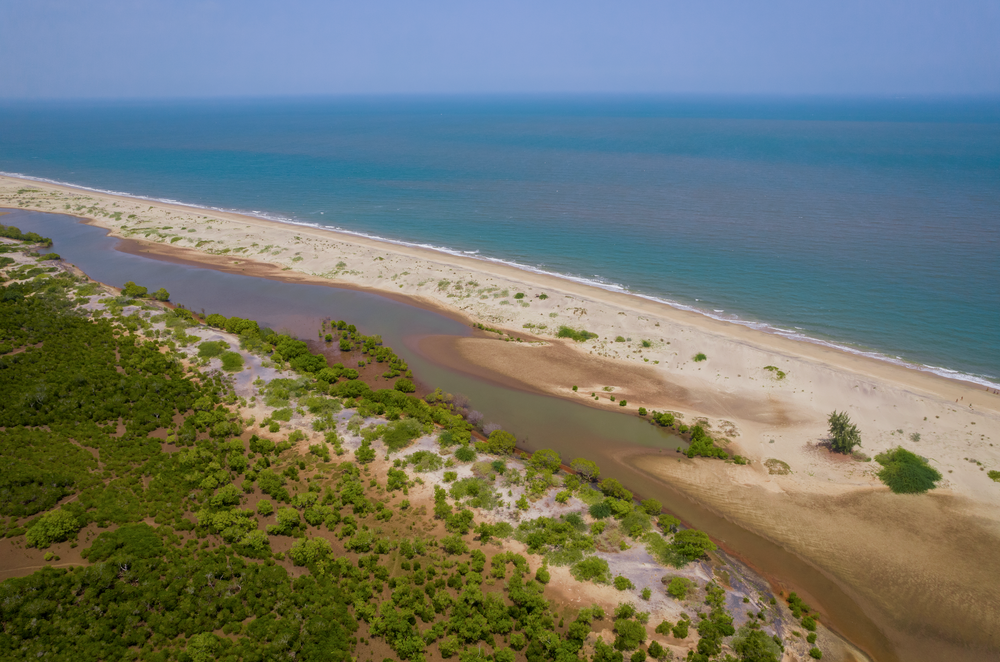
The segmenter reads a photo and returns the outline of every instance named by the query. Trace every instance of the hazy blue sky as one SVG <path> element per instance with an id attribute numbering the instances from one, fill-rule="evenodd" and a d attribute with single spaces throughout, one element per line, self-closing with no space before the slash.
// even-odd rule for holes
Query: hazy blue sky
<path id="1" fill-rule="evenodd" d="M 793 0 L 521 1 L 356 0 L 351 2 L 229 0 L 0 0 L 0 98 L 201 96 L 384 93 L 589 92 L 841 94 L 1000 94 L 1000 0 Z"/>

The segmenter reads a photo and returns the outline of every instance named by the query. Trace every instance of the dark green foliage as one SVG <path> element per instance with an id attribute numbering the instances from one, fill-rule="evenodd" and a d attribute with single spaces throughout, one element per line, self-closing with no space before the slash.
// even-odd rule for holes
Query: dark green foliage
<path id="1" fill-rule="evenodd" d="M 782 656 L 782 650 L 773 639 L 761 630 L 745 626 L 740 628 L 731 645 L 732 649 L 737 654 L 739 662 L 778 662 Z"/>
<path id="2" fill-rule="evenodd" d="M 124 524 L 114 531 L 101 533 L 94 541 L 91 547 L 84 551 L 83 556 L 92 563 L 109 560 L 117 564 L 126 564 L 139 560 L 163 557 L 166 549 L 155 529 L 144 523 Z"/>
<path id="3" fill-rule="evenodd" d="M 423 429 L 418 420 L 408 418 L 397 421 L 388 426 L 382 437 L 383 442 L 386 446 L 389 452 L 396 452 L 408 446 L 417 438 L 423 434 Z"/>
<path id="4" fill-rule="evenodd" d="M 861 445 L 861 440 L 860 433 L 856 425 L 851 422 L 849 417 L 846 412 L 840 412 L 834 411 L 829 417 L 828 421 L 831 438 L 831 449 L 835 452 L 846 454 L 851 454 L 856 446 Z"/>
<path id="5" fill-rule="evenodd" d="M 675 422 L 675 416 L 669 412 L 661 412 L 653 411 L 651 414 L 651 422 L 662 427 L 672 427 Z"/>
<path id="6" fill-rule="evenodd" d="M 101 480 L 91 474 L 98 466 L 90 452 L 73 443 L 70 437 L 61 428 L 57 431 L 46 431 L 38 429 L 9 428 L 0 433 L 0 515 L 19 517 L 28 516 L 51 509 L 62 498 L 97 484 Z"/>
<path id="7" fill-rule="evenodd" d="M 530 463 L 540 470 L 553 472 L 558 471 L 561 465 L 561 459 L 558 453 L 551 449 L 541 449 L 534 452 L 531 457 Z"/>
<path id="8" fill-rule="evenodd" d="M 636 620 L 629 618 L 617 618 L 614 624 L 614 630 L 616 637 L 614 644 L 614 648 L 621 651 L 633 650 L 639 647 L 647 638 L 647 633 L 644 625 Z"/>
<path id="9" fill-rule="evenodd" d="M 586 533 L 587 527 L 579 516 L 568 515 L 558 519 L 544 517 L 522 522 L 516 527 L 515 538 L 527 545 L 529 553 L 544 554 L 551 565 L 570 565 L 583 559 L 585 553 L 593 552 L 595 548 L 592 537 Z"/>
<path id="10" fill-rule="evenodd" d="M 923 493 L 936 487 L 936 482 L 942 479 L 942 475 L 923 458 L 900 447 L 876 455 L 875 460 L 884 466 L 877 475 L 894 493 L 909 494 Z"/>
<path id="11" fill-rule="evenodd" d="M 28 547 L 46 548 L 52 543 L 66 540 L 75 534 L 82 527 L 77 517 L 67 510 L 59 509 L 44 513 L 33 525 L 27 529 L 26 538 Z"/>
<path id="12" fill-rule="evenodd" d="M 570 338 L 577 342 L 583 342 L 598 337 L 598 334 L 583 330 L 578 330 L 564 325 L 559 327 L 557 334 L 557 337 L 562 338 Z"/>
<path id="13" fill-rule="evenodd" d="M 701 362 L 707 360 L 707 356 L 703 353 L 698 353 L 691 359 L 695 362 Z"/>
<path id="14" fill-rule="evenodd" d="M 509 455 L 514 452 L 516 444 L 516 437 L 511 433 L 501 430 L 496 430 L 490 433 L 488 440 L 488 453 L 496 455 Z"/>
<path id="15" fill-rule="evenodd" d="M 728 459 L 729 455 L 726 451 L 716 446 L 711 438 L 700 425 L 695 425 L 691 430 L 691 442 L 686 454 L 688 458 L 699 457 L 706 457 L 724 459 Z"/>
<path id="16" fill-rule="evenodd" d="M 787 598 L 787 602 L 790 610 L 795 618 L 798 619 L 802 618 L 804 614 L 808 615 L 811 609 L 807 604 L 803 602 L 799 596 L 795 592 L 791 592 Z"/>
<path id="17" fill-rule="evenodd" d="M 655 499 L 647 499 L 642 501 L 640 505 L 644 512 L 651 516 L 659 516 L 662 509 L 662 503 Z"/>
<path id="18" fill-rule="evenodd" d="M 817 660 L 822 659 L 823 655 L 822 651 L 816 647 L 812 647 L 809 652 L 810 657 Z"/>
<path id="19" fill-rule="evenodd" d="M 542 566 L 537 569 L 535 576 L 535 579 L 542 584 L 548 584 L 551 578 L 550 571 L 544 566 Z"/>
<path id="20" fill-rule="evenodd" d="M 10 239 L 27 242 L 33 244 L 39 244 L 45 247 L 49 247 L 53 244 L 52 239 L 41 236 L 33 232 L 23 233 L 19 228 L 12 226 L 7 226 L 0 224 L 0 237 L 4 237 Z"/>
<path id="21" fill-rule="evenodd" d="M 244 363 L 242 355 L 236 352 L 224 352 L 221 356 L 223 370 L 230 372 L 236 372 L 243 369 Z"/>
<path id="22" fill-rule="evenodd" d="M 606 560 L 600 558 L 595 556 L 590 556 L 574 564 L 571 568 L 571 573 L 576 580 L 581 581 L 591 581 L 595 583 L 605 584 L 610 583 L 611 579 L 609 566 Z"/>
<path id="23" fill-rule="evenodd" d="M 626 501 L 631 501 L 633 497 L 632 493 L 628 490 L 616 479 L 610 478 L 602 481 L 599 485 L 600 490 L 607 496 L 612 497 Z"/>
<path id="24" fill-rule="evenodd" d="M 199 344 L 198 349 L 198 356 L 204 358 L 211 358 L 220 356 L 229 347 L 228 343 L 221 341 L 206 341 Z"/>
<path id="25" fill-rule="evenodd" d="M 620 575 L 615 577 L 613 583 L 616 589 L 620 591 L 631 590 L 635 588 L 634 584 L 626 577 Z"/>
<path id="26" fill-rule="evenodd" d="M 73 660 L 88 661 L 124 659 L 129 647 L 153 644 L 176 659 L 274 659 L 294 653 L 297 659 L 349 661 L 352 648 L 348 638 L 357 627 L 348 610 L 352 598 L 335 584 L 322 578 L 303 577 L 292 582 L 283 567 L 247 564 L 241 558 L 210 553 L 167 560 L 138 559 L 124 572 L 118 564 L 101 563 L 68 571 L 48 568 L 27 577 L 5 581 L 0 587 L 7 638 L 0 638 L 0 657 L 8 659 L 34 658 L 54 645 L 71 647 Z M 230 640 L 215 637 L 211 632 L 228 626 L 233 621 L 249 620 L 248 626 Z M 59 608 L 59 618 L 47 619 L 45 637 L 37 637 L 36 621 Z M 81 625 L 92 633 L 85 638 L 78 636 Z M 100 619 L 93 619 L 95 610 L 101 613 Z M 300 604 L 309 604 L 309 610 L 302 610 Z M 186 649 L 188 657 L 176 657 Z M 224 587 L 240 587 L 234 592 Z"/>
<path id="27" fill-rule="evenodd" d="M 138 285 L 132 281 L 125 282 L 122 292 L 123 296 L 133 298 L 145 297 L 148 291 L 146 287 Z"/>
<path id="28" fill-rule="evenodd" d="M 725 591 L 716 585 L 710 584 L 707 588 L 707 595 L 705 603 L 710 606 L 711 610 L 707 617 L 701 620 L 698 625 L 699 640 L 696 652 L 700 659 L 707 660 L 721 654 L 723 639 L 734 634 L 736 629 L 732 626 L 733 617 L 725 610 Z"/>
<path id="29" fill-rule="evenodd" d="M 676 532 L 670 545 L 672 551 L 676 554 L 681 566 L 685 563 L 700 559 L 708 553 L 717 550 L 716 546 L 704 532 L 692 529 L 688 529 Z"/>
<path id="30" fill-rule="evenodd" d="M 396 390 L 405 393 L 412 393 L 416 390 L 415 386 L 411 380 L 405 378 L 401 378 L 396 381 L 394 388 Z"/>
<path id="31" fill-rule="evenodd" d="M 463 446 L 454 451 L 455 458 L 462 462 L 470 462 L 476 459 L 476 455 L 475 450 L 469 446 Z"/>
<path id="32" fill-rule="evenodd" d="M 593 461 L 582 458 L 576 458 L 571 462 L 570 466 L 584 481 L 592 482 L 598 480 L 600 476 L 600 470 L 598 465 Z"/>
<path id="33" fill-rule="evenodd" d="M 609 504 L 605 501 L 602 501 L 589 507 L 589 514 L 594 518 L 599 520 L 612 516 L 612 510 Z"/>
<path id="34" fill-rule="evenodd" d="M 667 587 L 667 593 L 676 599 L 683 600 L 686 598 L 688 592 L 692 585 L 691 580 L 683 577 L 672 577 Z"/>
<path id="35" fill-rule="evenodd" d="M 405 459 L 407 464 L 412 465 L 416 473 L 421 473 L 438 470 L 443 466 L 444 462 L 440 455 L 429 451 L 419 451 L 409 455 Z"/>

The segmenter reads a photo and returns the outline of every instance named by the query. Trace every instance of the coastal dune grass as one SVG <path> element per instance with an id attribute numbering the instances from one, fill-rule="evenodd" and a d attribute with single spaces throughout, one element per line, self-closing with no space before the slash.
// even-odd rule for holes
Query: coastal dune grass
<path id="1" fill-rule="evenodd" d="M 557 337 L 562 338 L 570 338 L 577 342 L 583 342 L 598 337 L 598 334 L 585 330 L 579 329 L 581 330 L 574 329 L 565 325 L 561 325 L 557 333 Z"/>

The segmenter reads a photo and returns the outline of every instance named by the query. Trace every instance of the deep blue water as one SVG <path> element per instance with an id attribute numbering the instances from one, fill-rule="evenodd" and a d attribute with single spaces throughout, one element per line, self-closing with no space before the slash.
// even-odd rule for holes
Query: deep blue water
<path id="1" fill-rule="evenodd" d="M 0 170 L 101 189 L 325 225 L 403 241 L 436 246 L 600 282 L 729 317 L 920 364 L 950 369 L 1000 382 L 1000 100 L 862 100 L 598 98 L 407 98 L 145 103 L 0 105 Z"/>

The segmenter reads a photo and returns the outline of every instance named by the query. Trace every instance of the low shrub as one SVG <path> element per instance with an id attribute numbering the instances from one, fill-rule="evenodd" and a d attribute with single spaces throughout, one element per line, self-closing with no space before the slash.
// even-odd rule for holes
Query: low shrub
<path id="1" fill-rule="evenodd" d="M 456 450 L 454 454 L 455 458 L 462 462 L 470 462 L 476 459 L 476 452 L 471 446 L 462 446 Z"/>
<path id="2" fill-rule="evenodd" d="M 668 585 L 666 591 L 672 597 L 679 600 L 684 600 L 692 585 L 691 580 L 681 577 L 672 577 Z"/>
<path id="3" fill-rule="evenodd" d="M 234 372 L 242 370 L 244 366 L 244 360 L 241 354 L 234 352 L 224 352 L 221 357 L 223 370 L 227 372 Z"/>
<path id="4" fill-rule="evenodd" d="M 909 494 L 923 493 L 936 487 L 936 482 L 942 479 L 942 475 L 935 469 L 928 464 L 927 460 L 901 447 L 879 454 L 875 459 L 884 467 L 876 474 L 894 493 Z"/>
<path id="5" fill-rule="evenodd" d="M 571 567 L 570 571 L 574 578 L 581 582 L 590 581 L 594 583 L 603 584 L 610 583 L 611 579 L 609 565 L 606 560 L 600 558 L 595 556 L 590 556 L 578 562 Z"/>
<path id="6" fill-rule="evenodd" d="M 634 589 L 635 587 L 631 580 L 626 577 L 619 575 L 614 578 L 614 585 L 617 590 L 622 591 Z"/>
<path id="7" fill-rule="evenodd" d="M 703 353 L 697 353 L 693 358 L 694 363 L 695 362 L 701 362 L 707 360 L 707 356 Z"/>
<path id="8" fill-rule="evenodd" d="M 598 337 L 598 334 L 585 330 L 578 330 L 564 325 L 559 327 L 557 334 L 557 337 L 562 338 L 569 338 L 577 342 L 583 342 Z"/>

